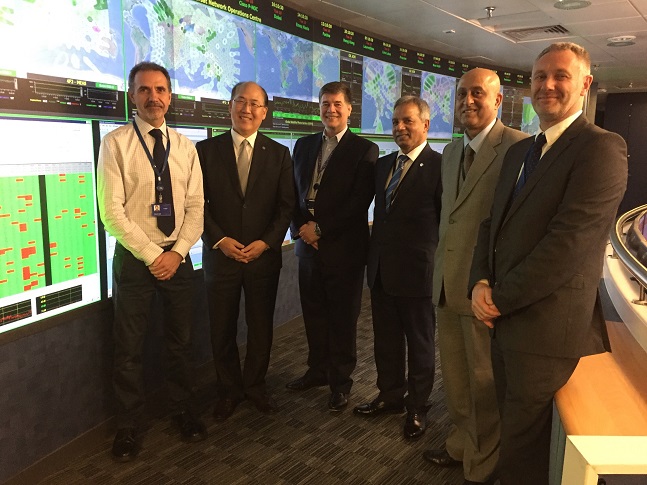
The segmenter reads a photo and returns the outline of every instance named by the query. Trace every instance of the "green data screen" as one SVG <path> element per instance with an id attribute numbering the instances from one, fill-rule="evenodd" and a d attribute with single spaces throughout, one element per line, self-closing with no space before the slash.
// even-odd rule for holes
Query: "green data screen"
<path id="1" fill-rule="evenodd" d="M 0 333 L 63 311 L 67 311 L 100 298 L 98 264 L 97 216 L 95 206 L 95 189 L 93 163 L 92 130 L 89 122 L 73 122 L 0 119 L 0 144 L 4 159 L 0 165 Z"/>

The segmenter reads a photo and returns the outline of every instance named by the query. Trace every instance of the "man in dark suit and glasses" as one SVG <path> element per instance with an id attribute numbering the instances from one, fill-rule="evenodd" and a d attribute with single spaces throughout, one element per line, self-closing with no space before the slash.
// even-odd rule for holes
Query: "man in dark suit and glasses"
<path id="1" fill-rule="evenodd" d="M 376 191 L 374 219 L 368 259 L 367 279 L 370 286 L 374 335 L 374 348 L 379 394 L 373 401 L 355 407 L 354 414 L 370 417 L 389 412 L 401 413 L 406 403 L 407 415 L 403 430 L 405 439 L 418 439 L 426 429 L 427 400 L 433 388 L 435 364 L 435 349 L 434 344 L 435 322 L 432 300 L 432 279 L 434 255 L 438 241 L 438 231 L 441 207 L 441 155 L 430 148 L 427 141 L 430 117 L 429 105 L 419 97 L 405 96 L 396 101 L 393 114 L 393 137 L 400 150 L 377 160 L 375 177 Z"/>
<path id="2" fill-rule="evenodd" d="M 321 118 L 325 131 L 301 138 L 296 143 L 293 155 L 297 199 L 291 227 L 292 235 L 297 239 L 295 252 L 299 260 L 299 283 L 304 322 L 309 346 L 308 369 L 304 376 L 286 385 L 290 390 L 304 390 L 315 386 L 330 385 L 331 394 L 328 405 L 330 411 L 342 411 L 347 405 L 352 383 L 351 374 L 356 364 L 356 324 L 359 315 L 369 237 L 367 211 L 374 194 L 374 164 L 378 154 L 377 145 L 352 133 L 348 126 L 348 119 L 352 110 L 350 88 L 341 82 L 332 82 L 323 86 L 319 94 Z"/>
<path id="3" fill-rule="evenodd" d="M 275 412 L 276 404 L 265 387 L 265 376 L 268 368 L 273 335 L 273 319 L 280 271 L 282 264 L 282 247 L 294 204 L 294 192 L 292 162 L 287 148 L 257 131 L 267 113 L 268 96 L 264 89 L 254 82 L 242 82 L 233 87 L 229 109 L 233 128 L 222 135 L 199 142 L 197 148 L 204 175 L 205 207 L 203 268 L 207 290 L 214 362 L 217 374 L 218 396 L 213 417 L 221 422 L 231 416 L 238 404 L 247 396 L 262 413 Z M 241 291 L 245 293 L 245 318 L 248 332 L 244 370 L 241 369 L 236 338 Z"/>
<path id="4" fill-rule="evenodd" d="M 536 59 L 532 70 L 531 95 L 533 106 L 539 117 L 541 133 L 512 146 L 505 157 L 490 215 L 481 225 L 472 264 L 469 287 L 475 316 L 492 330 L 492 363 L 501 416 L 501 439 L 498 472 L 502 485 L 544 485 L 548 483 L 549 456 L 553 399 L 555 392 L 566 383 L 577 365 L 580 357 L 610 350 L 598 292 L 604 250 L 617 209 L 626 187 L 627 171 L 626 144 L 621 137 L 592 125 L 582 114 L 583 103 L 592 81 L 589 56 L 585 49 L 573 43 L 557 43 L 545 48 Z"/>

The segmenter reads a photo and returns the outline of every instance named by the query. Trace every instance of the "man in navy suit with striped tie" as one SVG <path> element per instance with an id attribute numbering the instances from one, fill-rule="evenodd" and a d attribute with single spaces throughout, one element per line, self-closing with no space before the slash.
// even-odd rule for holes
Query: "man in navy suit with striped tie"
<path id="1" fill-rule="evenodd" d="M 375 358 L 378 376 L 377 385 L 380 392 L 375 399 L 355 408 L 354 414 L 369 417 L 387 413 L 402 413 L 406 405 L 407 415 L 403 430 L 405 439 L 418 439 L 426 429 L 427 400 L 433 387 L 435 353 L 434 342 L 435 320 L 432 299 L 432 280 L 434 255 L 438 241 L 438 231 L 441 206 L 441 155 L 430 148 L 427 142 L 430 116 L 430 108 L 424 100 L 413 96 L 402 96 L 395 104 L 393 116 L 393 137 L 400 150 L 378 159 L 375 172 L 376 194 L 374 220 L 369 251 L 367 278 L 371 293 Z"/>

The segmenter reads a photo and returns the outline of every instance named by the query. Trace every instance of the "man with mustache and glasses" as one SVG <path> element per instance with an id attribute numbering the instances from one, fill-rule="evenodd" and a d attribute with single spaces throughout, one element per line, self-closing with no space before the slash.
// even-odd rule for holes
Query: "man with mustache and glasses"
<path id="1" fill-rule="evenodd" d="M 203 182 L 197 154 L 192 141 L 166 126 L 165 117 L 171 98 L 171 83 L 167 69 L 154 63 L 142 62 L 130 70 L 128 95 L 137 108 L 137 115 L 131 124 L 119 128 L 105 136 L 100 146 L 97 177 L 99 210 L 106 230 L 117 239 L 113 263 L 113 289 L 115 354 L 113 380 L 117 404 L 117 433 L 111 450 L 116 461 L 128 461 L 135 457 L 139 449 L 137 431 L 145 399 L 142 366 L 142 347 L 149 323 L 151 304 L 156 293 L 160 294 L 164 307 L 164 332 L 166 344 L 166 378 L 173 418 L 179 428 L 182 439 L 191 442 L 205 439 L 207 435 L 204 425 L 194 414 L 192 407 L 193 373 L 190 356 L 190 349 L 193 303 L 193 268 L 188 251 L 199 238 L 203 229 Z"/>
<path id="2" fill-rule="evenodd" d="M 288 389 L 301 391 L 314 387 L 329 385 L 331 392 L 327 408 L 332 412 L 342 411 L 346 406 L 353 381 L 350 376 L 356 366 L 356 327 L 360 308 L 369 236 L 367 211 L 374 194 L 374 164 L 378 155 L 377 145 L 352 133 L 348 126 L 348 119 L 352 110 L 350 88 L 341 82 L 332 82 L 324 85 L 319 91 L 320 115 L 325 131 L 297 139 L 293 155 L 297 199 L 291 227 L 292 236 L 296 239 L 296 254 L 299 259 L 299 282 L 301 302 L 309 350 L 305 375 L 287 384 Z"/>
<path id="3" fill-rule="evenodd" d="M 269 364 L 273 333 L 274 312 L 282 260 L 282 246 L 294 205 L 294 192 L 292 162 L 287 148 L 257 131 L 268 112 L 268 97 L 266 91 L 254 82 L 242 82 L 233 86 L 229 108 L 233 129 L 215 137 L 198 142 L 197 148 L 204 176 L 205 198 L 205 216 L 203 265 L 209 308 L 213 354 L 217 378 L 218 397 L 214 409 L 214 417 L 218 422 L 228 419 L 243 399 L 248 398 L 262 414 L 273 413 L 278 407 L 266 387 L 265 378 Z M 245 362 L 242 371 L 237 345 L 238 321 L 241 292 L 244 292 L 247 339 Z"/>

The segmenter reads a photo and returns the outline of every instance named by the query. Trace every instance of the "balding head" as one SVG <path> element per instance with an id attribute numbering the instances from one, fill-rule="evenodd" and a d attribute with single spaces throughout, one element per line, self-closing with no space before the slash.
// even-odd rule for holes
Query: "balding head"
<path id="1" fill-rule="evenodd" d="M 474 138 L 495 119 L 503 97 L 500 92 L 500 81 L 498 75 L 492 70 L 481 68 L 476 68 L 467 72 L 460 78 L 457 90 L 455 111 L 468 136 Z"/>

